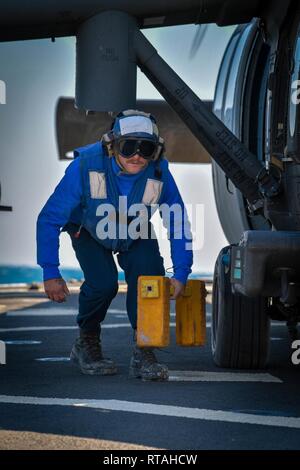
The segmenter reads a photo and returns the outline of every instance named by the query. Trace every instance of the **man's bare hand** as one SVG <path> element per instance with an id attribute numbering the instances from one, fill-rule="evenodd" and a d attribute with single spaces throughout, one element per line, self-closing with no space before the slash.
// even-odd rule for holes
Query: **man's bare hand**
<path id="1" fill-rule="evenodd" d="M 170 299 L 174 300 L 178 297 L 183 294 L 185 286 L 183 283 L 174 278 L 171 278 L 170 281 L 171 284 L 174 288 L 174 292 Z"/>
<path id="2" fill-rule="evenodd" d="M 59 303 L 67 301 L 66 300 L 67 295 L 71 295 L 68 289 L 65 281 L 61 278 L 56 278 L 58 279 L 50 279 L 46 281 L 44 281 L 44 289 L 46 294 L 50 300 L 51 300 Z"/>

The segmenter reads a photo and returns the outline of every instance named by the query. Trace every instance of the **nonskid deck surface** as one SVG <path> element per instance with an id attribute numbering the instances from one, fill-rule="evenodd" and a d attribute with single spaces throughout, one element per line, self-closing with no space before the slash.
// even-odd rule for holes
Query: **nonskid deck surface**
<path id="1" fill-rule="evenodd" d="M 175 345 L 175 325 L 174 302 L 171 308 L 171 346 L 157 353 L 160 361 L 168 365 L 171 379 L 165 383 L 149 383 L 127 377 L 132 345 L 132 331 L 127 318 L 124 287 L 112 303 L 103 326 L 104 352 L 117 362 L 119 370 L 116 376 L 83 376 L 69 361 L 70 349 L 77 334 L 76 317 L 78 286 L 72 286 L 71 295 L 65 304 L 56 304 L 48 301 L 40 291 L 13 288 L 0 290 L 0 340 L 6 342 L 6 365 L 0 365 L 0 448 L 129 449 L 142 448 L 175 449 L 300 449 L 300 423 L 299 368 L 292 365 L 290 348 L 286 326 L 272 321 L 270 367 L 264 371 L 243 371 L 219 369 L 213 364 L 210 347 L 211 297 L 207 297 L 207 345 L 202 348 L 182 348 Z"/>

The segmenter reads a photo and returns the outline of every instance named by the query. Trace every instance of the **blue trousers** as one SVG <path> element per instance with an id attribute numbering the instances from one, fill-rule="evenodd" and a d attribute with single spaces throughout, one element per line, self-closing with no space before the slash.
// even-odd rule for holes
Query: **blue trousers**
<path id="1" fill-rule="evenodd" d="M 106 249 L 98 242 L 82 227 L 79 238 L 74 238 L 74 233 L 78 230 L 78 226 L 69 222 L 64 229 L 69 233 L 75 253 L 84 275 L 84 281 L 80 289 L 79 300 L 79 312 L 77 318 L 78 325 L 82 330 L 89 331 L 96 330 L 104 319 L 111 302 L 118 292 L 118 272 L 114 260 L 112 252 Z M 163 259 L 160 255 L 157 239 L 138 239 L 133 242 L 129 250 L 125 252 L 119 252 L 117 256 L 118 262 L 120 266 L 125 272 L 125 279 L 128 286 L 126 304 L 129 320 L 133 328 L 136 329 L 137 323 L 137 283 L 139 275 L 165 275 L 165 271 L 163 263 Z"/>

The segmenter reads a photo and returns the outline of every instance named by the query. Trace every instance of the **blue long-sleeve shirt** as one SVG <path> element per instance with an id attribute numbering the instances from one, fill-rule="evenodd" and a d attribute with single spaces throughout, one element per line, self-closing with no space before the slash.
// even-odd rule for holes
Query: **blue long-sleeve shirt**
<path id="1" fill-rule="evenodd" d="M 79 156 L 68 166 L 63 177 L 39 214 L 37 222 L 37 262 L 43 269 L 43 275 L 44 281 L 61 277 L 59 269 L 59 237 L 61 229 L 68 221 L 80 225 L 82 217 L 81 203 L 83 192 L 79 161 Z M 185 284 L 190 273 L 193 260 L 192 250 L 187 249 L 185 245 L 191 243 L 188 220 L 183 217 L 178 218 L 177 212 L 171 213 L 170 224 L 162 211 L 161 215 L 163 219 L 164 226 L 168 228 L 168 235 L 171 246 L 171 255 L 174 273 L 174 277 Z M 163 192 L 164 196 L 161 203 L 170 206 L 178 203 L 182 209 L 181 213 L 186 214 L 184 204 L 173 177 L 168 169 L 168 180 Z M 133 175 L 123 173 L 113 157 L 113 167 L 120 195 L 127 196 L 136 180 L 140 177 L 143 171 Z M 180 232 L 180 238 L 177 237 Z M 184 223 L 186 226 L 184 231 Z"/>

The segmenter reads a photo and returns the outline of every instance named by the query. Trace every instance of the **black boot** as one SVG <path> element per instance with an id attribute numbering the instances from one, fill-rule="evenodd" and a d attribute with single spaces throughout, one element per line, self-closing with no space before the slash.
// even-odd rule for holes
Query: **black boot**
<path id="1" fill-rule="evenodd" d="M 110 359 L 103 357 L 100 338 L 100 330 L 90 331 L 86 332 L 80 329 L 80 337 L 76 339 L 71 352 L 70 359 L 73 363 L 77 364 L 83 374 L 94 375 L 113 375 L 117 373 L 117 368 L 115 363 Z"/>
<path id="2" fill-rule="evenodd" d="M 141 348 L 135 343 L 130 363 L 129 372 L 130 377 L 140 378 L 145 381 L 164 381 L 168 380 L 169 375 L 167 366 L 158 362 L 152 348 L 146 347 Z M 134 340 L 136 343 L 136 332 L 134 335 Z"/>

